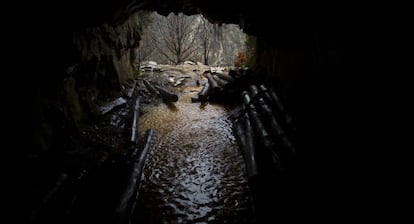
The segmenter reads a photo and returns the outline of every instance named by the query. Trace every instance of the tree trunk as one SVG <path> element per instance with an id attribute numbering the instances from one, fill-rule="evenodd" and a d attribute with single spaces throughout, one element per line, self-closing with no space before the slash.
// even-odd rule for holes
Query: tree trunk
<path id="1" fill-rule="evenodd" d="M 134 160 L 131 164 L 131 169 L 127 185 L 124 189 L 119 202 L 116 208 L 117 219 L 118 223 L 130 223 L 130 219 L 131 213 L 134 209 L 137 198 L 139 194 L 139 190 L 141 186 L 141 181 L 144 167 L 146 160 L 148 152 L 149 153 L 151 141 L 153 134 L 153 130 L 149 129 L 146 133 L 145 141 L 144 146 L 138 159 L 139 160 Z"/>
<path id="2" fill-rule="evenodd" d="M 259 94 L 259 91 L 256 85 L 251 85 L 249 88 L 252 95 L 254 99 L 256 108 L 258 108 L 261 116 L 265 123 L 268 129 L 274 137 L 279 147 L 277 146 L 278 152 L 281 156 L 286 158 L 292 156 L 288 154 L 295 153 L 295 150 L 290 141 L 286 135 L 281 125 L 278 123 L 275 115 L 269 106 L 265 102 L 261 94 Z M 289 152 L 286 152 L 282 149 L 285 149 Z"/>
<path id="3" fill-rule="evenodd" d="M 234 78 L 232 77 L 227 73 L 222 72 L 218 72 L 214 74 L 216 74 L 216 75 L 222 79 L 223 79 L 230 82 L 234 81 Z"/>
<path id="4" fill-rule="evenodd" d="M 256 110 L 256 109 L 252 103 L 249 93 L 247 91 L 243 91 L 242 93 L 242 97 L 250 119 L 250 121 L 253 127 L 255 135 L 256 133 L 257 135 L 257 139 L 258 137 L 259 141 L 264 148 L 271 157 L 274 164 L 279 165 L 280 161 L 279 156 L 272 150 L 273 144 L 270 137 L 269 133 L 267 132 L 265 127 Z"/>
<path id="5" fill-rule="evenodd" d="M 250 85 L 249 87 L 250 93 L 252 97 L 252 98 L 256 98 L 258 96 L 259 92 L 259 91 L 256 85 Z"/>
<path id="6" fill-rule="evenodd" d="M 210 85 L 211 93 L 214 93 L 220 90 L 220 88 L 217 83 L 213 78 L 211 74 L 212 73 L 205 73 L 206 78 L 207 78 Z"/>
<path id="7" fill-rule="evenodd" d="M 234 78 L 238 78 L 242 76 L 242 74 L 239 69 L 231 69 L 228 74 L 232 77 Z"/>
<path id="8" fill-rule="evenodd" d="M 194 103 L 200 102 L 200 101 L 199 97 L 191 97 L 191 102 Z"/>
<path id="9" fill-rule="evenodd" d="M 160 94 L 147 80 L 143 80 L 143 82 L 147 89 L 153 94 L 158 95 Z"/>
<path id="10" fill-rule="evenodd" d="M 178 95 L 175 94 L 170 92 L 167 90 L 161 87 L 157 86 L 154 87 L 159 91 L 159 92 L 163 100 L 167 102 L 177 102 L 179 98 Z"/>
<path id="11" fill-rule="evenodd" d="M 248 175 L 249 179 L 250 179 L 258 174 L 257 166 L 256 161 L 256 153 L 254 141 L 254 134 L 249 120 L 248 115 L 245 115 L 245 119 L 238 122 L 236 122 L 235 130 L 239 140 L 240 146 L 246 165 Z"/>
<path id="12" fill-rule="evenodd" d="M 264 100 L 262 96 L 260 94 L 259 96 L 259 91 L 256 85 L 251 85 L 249 88 L 252 97 L 256 108 L 259 110 L 261 115 L 265 121 L 271 132 L 275 138 L 279 138 L 283 136 L 284 134 L 282 129 L 276 120 L 276 119 L 271 109 L 266 105 Z"/>
<path id="13" fill-rule="evenodd" d="M 210 91 L 210 86 L 208 82 L 206 82 L 203 87 L 203 88 L 198 95 L 198 97 L 201 102 L 205 102 L 207 99 L 208 95 Z"/>
<path id="14" fill-rule="evenodd" d="M 164 101 L 169 102 L 177 102 L 179 98 L 178 95 L 174 94 L 163 88 L 158 86 L 152 86 L 148 81 L 144 80 L 143 81 L 148 90 L 153 93 L 161 96 Z"/>
<path id="15" fill-rule="evenodd" d="M 281 124 L 287 132 L 293 132 L 295 128 L 294 127 L 293 125 L 291 116 L 285 111 L 284 107 L 277 96 L 274 90 L 272 89 L 268 89 L 265 85 L 261 85 L 259 86 L 261 93 L 262 91 L 265 100 L 270 104 L 272 109 L 275 113 L 276 118 L 277 117 Z"/>
<path id="16" fill-rule="evenodd" d="M 120 97 L 110 102 L 105 105 L 100 107 L 99 110 L 100 114 L 103 115 L 120 106 L 125 104 L 127 102 L 124 98 Z"/>
<path id="17" fill-rule="evenodd" d="M 228 83 L 228 81 L 226 81 L 220 78 L 216 75 L 211 76 L 213 77 L 213 78 L 217 83 L 220 87 L 224 88 Z"/>
<path id="18" fill-rule="evenodd" d="M 208 56 L 209 58 L 208 53 L 209 55 L 208 49 L 207 51 L 208 46 L 204 46 L 204 64 L 207 65 L 208 65 Z"/>
<path id="19" fill-rule="evenodd" d="M 279 146 L 278 148 L 277 146 L 280 155 L 285 158 L 290 158 L 294 153 L 295 155 L 295 150 L 292 144 L 280 125 L 277 122 L 275 117 L 270 108 L 266 105 L 262 99 L 257 104 L 260 109 L 261 113 L 261 114 L 264 118 L 264 119 L 276 140 L 276 142 Z"/>
<path id="20" fill-rule="evenodd" d="M 139 118 L 140 100 L 140 96 L 138 96 L 136 100 L 134 110 L 134 114 L 132 126 L 131 133 L 131 139 L 130 141 L 135 145 L 137 144 L 138 138 L 138 122 Z"/>

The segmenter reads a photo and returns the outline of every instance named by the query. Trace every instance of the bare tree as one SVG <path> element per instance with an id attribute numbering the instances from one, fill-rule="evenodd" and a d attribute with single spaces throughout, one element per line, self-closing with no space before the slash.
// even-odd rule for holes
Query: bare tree
<path id="1" fill-rule="evenodd" d="M 237 25 L 227 24 L 212 24 L 205 18 L 201 15 L 191 16 L 186 16 L 182 14 L 175 15 L 171 14 L 166 17 L 153 12 L 148 20 L 151 21 L 149 26 L 144 29 L 141 38 L 139 53 L 139 59 L 144 60 L 153 60 L 162 63 L 178 64 L 187 60 L 202 61 L 207 65 L 232 65 L 236 58 L 238 53 L 245 51 L 245 46 L 246 35 L 244 35 Z"/>
<path id="2" fill-rule="evenodd" d="M 192 58 L 196 55 L 198 48 L 196 43 L 197 35 L 193 32 L 196 25 L 196 16 L 186 16 L 181 13 L 177 15 L 171 14 L 165 17 L 155 14 L 155 18 L 153 23 L 151 29 L 153 33 L 152 37 L 155 44 L 155 47 L 161 55 L 163 55 L 170 63 L 177 64 L 183 62 Z"/>
<path id="3" fill-rule="evenodd" d="M 213 35 L 213 25 L 206 20 L 203 16 L 200 16 L 200 20 L 199 24 L 198 35 L 201 47 L 202 55 L 204 60 L 204 64 L 207 65 L 209 64 L 209 58 L 211 50 L 211 46 L 212 46 L 214 40 Z"/>
<path id="4" fill-rule="evenodd" d="M 149 29 L 145 29 L 142 36 L 141 37 L 140 44 L 138 50 L 138 61 L 140 62 L 149 60 L 153 54 L 156 45 L 154 42 L 153 34 Z"/>

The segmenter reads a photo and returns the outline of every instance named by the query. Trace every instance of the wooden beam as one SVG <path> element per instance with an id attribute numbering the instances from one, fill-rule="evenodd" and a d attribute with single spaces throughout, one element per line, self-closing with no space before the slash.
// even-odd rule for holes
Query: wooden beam
<path id="1" fill-rule="evenodd" d="M 134 160 L 130 165 L 130 173 L 126 187 L 124 188 L 118 204 L 115 210 L 117 217 L 117 223 L 123 224 L 126 223 L 130 223 L 131 215 L 135 207 L 136 201 L 138 197 L 145 163 L 146 163 L 146 159 L 151 147 L 150 146 L 154 131 L 151 129 L 146 130 L 146 134 L 144 146 L 138 159 L 134 159 Z"/>

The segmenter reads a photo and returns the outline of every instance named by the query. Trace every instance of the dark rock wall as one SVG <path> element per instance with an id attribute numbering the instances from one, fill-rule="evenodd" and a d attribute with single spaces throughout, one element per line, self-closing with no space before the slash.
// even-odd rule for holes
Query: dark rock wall
<path id="1" fill-rule="evenodd" d="M 323 116 L 330 116 L 324 109 L 332 110 L 331 103 L 325 96 L 340 92 L 333 77 L 344 77 L 345 58 L 346 40 L 350 35 L 341 23 L 343 14 L 337 12 L 335 8 L 330 10 L 317 6 L 309 8 L 305 5 L 286 6 L 279 2 L 271 6 L 268 1 L 256 1 L 250 4 L 233 0 L 225 1 L 177 0 L 179 1 L 122 0 L 124 1 L 73 1 L 62 3 L 50 9 L 42 9 L 36 12 L 44 15 L 45 19 L 36 18 L 29 23 L 36 24 L 36 33 L 31 40 L 38 45 L 39 51 L 45 52 L 50 58 L 36 60 L 36 77 L 34 83 L 32 98 L 33 106 L 33 125 L 38 136 L 45 132 L 44 126 L 58 128 L 47 132 L 56 133 L 62 131 L 55 125 L 43 125 L 50 118 L 57 117 L 49 123 L 57 124 L 62 117 L 77 128 L 93 114 L 96 106 L 101 101 L 119 94 L 122 84 L 133 77 L 135 67 L 132 62 L 135 56 L 135 49 L 138 45 L 141 28 L 137 12 L 143 9 L 156 11 L 165 15 L 171 12 L 183 12 L 189 14 L 203 13 L 211 22 L 239 24 L 247 34 L 256 36 L 256 69 L 260 75 L 277 89 L 281 98 L 298 123 L 298 127 L 303 133 L 309 131 L 317 119 L 321 120 L 319 126 L 330 125 L 323 123 Z M 49 116 L 48 111 L 53 111 L 54 116 Z M 41 141 L 49 142 L 51 138 Z M 307 145 L 308 141 L 300 141 Z M 45 120 L 37 119 L 42 116 Z"/>
<path id="2" fill-rule="evenodd" d="M 43 23 L 37 23 L 37 33 L 32 40 L 36 45 L 36 49 L 30 57 L 30 64 L 35 64 L 30 69 L 33 81 L 29 88 L 29 97 L 32 102 L 32 129 L 35 146 L 26 149 L 36 154 L 49 151 L 53 148 L 62 148 L 63 142 L 55 141 L 55 139 L 62 139 L 79 131 L 84 125 L 96 116 L 97 106 L 111 99 L 119 96 L 123 86 L 136 75 L 135 53 L 140 39 L 141 25 L 138 14 L 129 15 L 122 21 L 115 24 L 113 17 L 114 12 L 104 17 L 99 15 L 101 8 L 97 6 L 88 13 L 84 12 L 85 8 L 67 8 L 60 14 L 54 11 L 50 12 L 58 22 L 60 18 L 61 25 L 41 20 Z M 50 55 L 46 58 L 42 55 Z"/>
<path id="3" fill-rule="evenodd" d="M 75 65 L 84 68 L 73 72 L 80 78 L 84 79 L 87 84 L 86 88 L 95 87 L 99 93 L 103 94 L 103 98 L 111 97 L 104 94 L 113 91 L 119 92 L 121 86 L 129 79 L 133 79 L 133 75 L 136 70 L 135 59 L 135 54 L 140 38 L 141 26 L 137 13 L 130 16 L 128 20 L 118 26 L 113 26 L 106 24 L 96 27 L 88 28 L 79 32 L 75 32 L 73 36 L 74 44 L 79 53 L 80 58 L 79 63 Z"/>
<path id="4" fill-rule="evenodd" d="M 296 145 L 298 165 L 291 175 L 283 179 L 283 189 L 269 189 L 275 192 L 275 200 L 269 201 L 286 213 L 275 213 L 272 205 L 268 207 L 270 218 L 276 220 L 281 214 L 289 218 L 304 217 L 308 219 L 324 217 L 349 217 L 349 209 L 357 204 L 353 193 L 360 184 L 354 181 L 356 166 L 351 159 L 361 155 L 360 145 L 351 143 L 362 123 L 350 122 L 351 118 L 360 117 L 361 106 L 353 103 L 357 90 L 349 85 L 360 81 L 359 62 L 367 61 L 372 54 L 366 46 L 374 42 L 374 38 L 362 38 L 367 24 L 359 25 L 351 8 L 357 6 L 352 4 L 335 7 L 328 5 L 308 7 L 299 3 L 293 6 L 287 6 L 265 0 L 259 0 L 246 3 L 235 0 L 176 0 L 154 0 L 88 1 L 74 0 L 50 4 L 35 2 L 37 10 L 27 7 L 32 11 L 25 13 L 16 11 L 16 15 L 27 14 L 31 17 L 17 27 L 24 30 L 21 35 L 12 35 L 24 37 L 17 45 L 28 46 L 30 51 L 22 51 L 26 54 L 25 65 L 17 67 L 17 80 L 11 83 L 28 85 L 29 106 L 22 102 L 21 109 L 30 120 L 31 130 L 19 128 L 16 136 L 30 133 L 33 145 L 16 150 L 27 155 L 60 151 L 68 139 L 76 134 L 93 114 L 99 101 L 118 95 L 122 84 L 133 77 L 134 69 L 131 63 L 139 40 L 140 26 L 134 13 L 141 9 L 154 10 L 164 15 L 173 12 L 183 12 L 189 14 L 203 13 L 211 22 L 239 24 L 247 34 L 256 36 L 256 67 L 258 75 L 276 88 L 282 100 L 291 114 L 297 127 Z M 26 127 L 26 119 L 19 118 L 23 122 L 18 127 Z M 25 74 L 19 68 L 26 68 Z M 20 159 L 15 164 L 23 163 Z M 389 53 L 388 58 L 395 56 Z"/>

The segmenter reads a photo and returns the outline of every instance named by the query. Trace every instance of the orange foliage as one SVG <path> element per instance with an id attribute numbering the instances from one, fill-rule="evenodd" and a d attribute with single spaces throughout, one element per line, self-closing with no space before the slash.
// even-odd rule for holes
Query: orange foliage
<path id="1" fill-rule="evenodd" d="M 247 60 L 247 56 L 245 52 L 239 52 L 237 56 L 236 60 L 234 64 L 235 67 L 243 67 L 241 66 L 246 65 Z"/>

